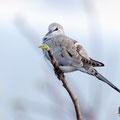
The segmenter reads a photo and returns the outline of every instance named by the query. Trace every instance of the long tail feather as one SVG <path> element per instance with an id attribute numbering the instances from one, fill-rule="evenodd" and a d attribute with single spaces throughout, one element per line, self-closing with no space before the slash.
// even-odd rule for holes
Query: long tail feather
<path id="1" fill-rule="evenodd" d="M 97 74 L 95 76 L 100 80 L 106 83 L 114 89 L 120 93 L 120 89 L 119 89 L 109 81 L 99 73 L 97 71 Z"/>

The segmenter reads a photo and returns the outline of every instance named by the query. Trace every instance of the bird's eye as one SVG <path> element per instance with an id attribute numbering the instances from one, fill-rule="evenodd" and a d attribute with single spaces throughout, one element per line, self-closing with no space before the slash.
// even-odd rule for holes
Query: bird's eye
<path id="1" fill-rule="evenodd" d="M 53 31 L 57 31 L 59 29 L 57 28 Z"/>

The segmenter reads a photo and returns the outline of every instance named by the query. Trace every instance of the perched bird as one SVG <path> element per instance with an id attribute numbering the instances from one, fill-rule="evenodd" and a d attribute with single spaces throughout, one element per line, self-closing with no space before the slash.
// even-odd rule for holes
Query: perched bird
<path id="1" fill-rule="evenodd" d="M 59 68 L 65 73 L 76 71 L 80 71 L 96 77 L 100 80 L 106 83 L 114 89 L 119 92 L 120 92 L 120 89 L 119 89 L 104 77 L 99 73 L 96 71 L 94 67 L 100 67 L 104 66 L 104 64 L 98 61 L 94 60 L 88 56 L 88 55 L 84 49 L 77 41 L 70 38 L 65 35 L 63 28 L 60 24 L 56 23 L 53 23 L 49 25 L 48 29 L 48 33 L 44 36 L 43 40 L 43 44 L 45 44 L 49 46 L 49 47 L 52 51 L 55 58 L 58 62 L 59 64 Z M 46 58 L 50 61 L 50 58 L 47 51 L 43 50 L 44 53 Z"/>

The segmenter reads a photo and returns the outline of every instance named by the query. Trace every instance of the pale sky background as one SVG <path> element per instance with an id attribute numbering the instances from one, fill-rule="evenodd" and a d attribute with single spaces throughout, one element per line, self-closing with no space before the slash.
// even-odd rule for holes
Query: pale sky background
<path id="1" fill-rule="evenodd" d="M 91 57 L 104 63 L 106 67 L 100 68 L 96 69 L 119 88 L 120 88 L 119 70 L 120 64 L 120 4 L 120 0 L 60 0 L 62 1 L 54 0 L 53 1 L 47 0 L 0 0 L 0 99 L 0 120 L 56 120 L 60 119 L 65 120 L 75 119 L 74 113 L 74 109 L 71 101 L 68 95 L 62 86 L 61 82 L 59 82 L 55 76 L 53 71 L 48 65 L 45 60 L 41 50 L 36 47 L 42 43 L 42 39 L 48 30 L 48 25 L 53 22 L 60 23 L 64 28 L 66 35 L 78 41 L 85 48 L 89 55 Z M 96 106 L 98 110 L 92 112 L 97 116 L 96 120 L 119 120 L 120 118 L 118 114 L 118 108 L 120 105 L 120 94 L 102 82 L 91 76 L 85 75 L 84 73 L 76 72 L 66 74 L 67 80 L 76 96 L 82 104 L 84 109 L 89 109 Z M 50 95 L 54 96 L 56 91 L 56 99 L 51 98 Z M 100 100 L 98 103 L 98 98 Z M 55 114 L 51 112 L 52 110 Z"/>

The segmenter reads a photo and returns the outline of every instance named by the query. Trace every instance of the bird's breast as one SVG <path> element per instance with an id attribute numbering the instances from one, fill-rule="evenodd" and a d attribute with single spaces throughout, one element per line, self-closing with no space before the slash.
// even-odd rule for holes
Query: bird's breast
<path id="1" fill-rule="evenodd" d="M 76 71 L 77 69 L 75 67 L 71 66 L 59 66 L 60 70 L 61 70 L 66 73 Z"/>

